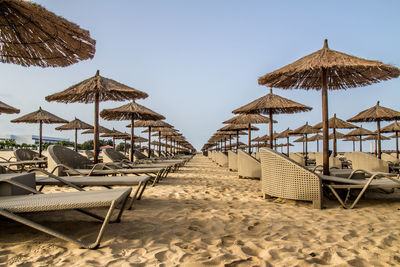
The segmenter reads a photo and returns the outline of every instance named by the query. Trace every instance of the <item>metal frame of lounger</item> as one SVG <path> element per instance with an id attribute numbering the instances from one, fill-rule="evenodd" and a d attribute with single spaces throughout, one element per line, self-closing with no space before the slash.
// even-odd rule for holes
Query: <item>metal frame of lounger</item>
<path id="1" fill-rule="evenodd" d="M 0 180 L 0 182 L 5 182 L 25 190 L 35 195 L 23 195 L 0 197 L 0 215 L 38 230 L 63 240 L 71 242 L 88 249 L 95 249 L 99 247 L 106 227 L 108 223 L 119 222 L 123 213 L 131 188 L 106 190 L 97 190 L 81 192 L 71 192 L 51 194 L 45 194 L 15 181 L 8 179 Z M 40 212 L 45 211 L 55 211 L 58 210 L 75 210 L 99 220 L 103 222 L 96 239 L 94 243 L 86 243 L 39 224 L 20 216 L 14 213 Z M 102 217 L 89 211 L 83 210 L 83 208 L 97 208 L 99 207 L 109 207 L 106 216 Z M 122 202 L 121 208 L 115 220 L 110 220 L 116 205 Z M 82 197 L 91 198 L 86 201 L 82 201 Z"/>
<path id="2" fill-rule="evenodd" d="M 363 170 L 356 170 L 347 178 L 343 178 L 323 175 L 319 174 L 319 176 L 325 184 L 323 185 L 328 187 L 337 199 L 344 209 L 353 209 L 359 201 L 364 194 L 367 189 L 391 189 L 400 188 L 400 183 L 399 176 L 396 178 L 387 175 L 391 174 L 376 172 L 378 173 L 373 173 Z M 352 189 L 361 189 L 361 190 L 352 204 L 348 205 L 346 203 L 348 202 L 351 190 Z M 371 176 L 367 179 L 360 180 L 358 179 L 351 179 L 356 172 L 364 172 Z M 339 195 L 335 189 L 347 189 L 347 193 L 344 201 Z"/>
<path id="3" fill-rule="evenodd" d="M 42 159 L 40 160 L 34 160 L 16 161 L 2 162 L 1 161 L 0 166 L 5 168 L 8 171 L 15 173 L 23 173 L 21 172 L 25 171 L 25 166 L 39 166 L 42 164 L 47 164 L 47 160 Z M 12 166 L 17 166 L 17 170 L 14 170 L 10 168 Z"/>
<path id="4" fill-rule="evenodd" d="M 55 186 L 59 186 L 66 185 L 76 189 L 80 191 L 85 191 L 82 187 L 89 186 L 102 186 L 111 189 L 111 186 L 130 186 L 137 185 L 136 191 L 132 189 L 131 200 L 128 205 L 128 209 L 131 209 L 135 200 L 140 200 L 143 194 L 150 179 L 150 176 L 119 176 L 115 177 L 103 176 L 85 176 L 77 177 L 79 176 L 69 177 L 60 177 L 43 169 L 36 168 L 28 171 L 29 172 L 40 172 L 48 177 L 36 177 L 36 184 L 41 187 L 37 190 L 41 192 L 46 185 Z"/>

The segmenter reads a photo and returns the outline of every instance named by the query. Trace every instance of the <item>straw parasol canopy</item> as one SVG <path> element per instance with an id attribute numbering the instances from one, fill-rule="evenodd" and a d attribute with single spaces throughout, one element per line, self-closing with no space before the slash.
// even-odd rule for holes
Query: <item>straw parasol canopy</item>
<path id="1" fill-rule="evenodd" d="M 253 101 L 248 104 L 241 107 L 232 112 L 236 114 L 241 113 L 259 113 L 268 115 L 271 122 L 273 119 L 273 114 L 290 114 L 308 111 L 312 110 L 312 108 L 288 99 L 272 93 L 272 87 L 270 93 Z M 269 124 L 270 147 L 272 150 L 273 146 L 273 123 Z"/>
<path id="2" fill-rule="evenodd" d="M 396 138 L 396 158 L 399 159 L 399 151 L 398 140 L 400 129 L 400 123 L 399 123 L 396 121 L 384 127 L 381 130 L 382 133 L 387 133 L 394 132 L 395 134 L 396 135 L 390 137 L 395 138 Z"/>
<path id="3" fill-rule="evenodd" d="M 364 138 L 363 141 L 373 140 L 375 144 L 375 155 L 379 154 L 378 153 L 377 148 L 377 143 L 378 139 L 381 140 L 389 140 L 391 139 L 382 135 L 378 136 L 376 133 L 373 135 L 371 135 Z"/>
<path id="4" fill-rule="evenodd" d="M 239 147 L 238 142 L 239 144 L 239 132 L 243 130 L 249 130 L 249 125 L 247 124 L 229 124 L 219 129 L 219 131 L 236 131 L 236 139 L 237 137 L 236 143 L 237 141 L 237 146 L 235 147 Z M 254 131 L 260 130 L 257 127 L 250 125 L 250 129 Z"/>
<path id="5" fill-rule="evenodd" d="M 306 122 L 306 124 L 290 132 L 289 135 L 302 135 L 304 136 L 305 148 L 305 159 L 307 163 L 307 158 L 308 142 L 307 138 L 308 134 L 311 134 L 320 132 L 319 130 L 314 128 L 307 123 L 309 122 Z"/>
<path id="6" fill-rule="evenodd" d="M 40 107 L 39 106 L 39 110 L 36 111 L 10 121 L 13 123 L 39 123 L 39 157 L 41 157 L 42 145 L 42 127 L 43 123 L 48 124 L 68 123 L 66 122 L 69 122 L 49 112 L 44 110 Z"/>
<path id="7" fill-rule="evenodd" d="M 275 139 L 286 138 L 287 140 L 287 144 L 290 144 L 289 139 L 291 131 L 288 127 L 287 129 L 281 132 L 273 137 Z M 289 155 L 289 145 L 287 147 L 287 155 Z"/>
<path id="8" fill-rule="evenodd" d="M 139 99 L 148 97 L 147 93 L 135 89 L 110 79 L 100 76 L 98 69 L 96 75 L 77 84 L 70 87 L 63 91 L 46 97 L 46 101 L 54 101 L 66 103 L 72 103 L 76 102 L 85 103 L 95 103 L 94 114 L 94 163 L 98 163 L 99 143 L 98 145 L 99 133 L 98 129 L 99 123 L 99 103 L 103 101 L 119 101 Z"/>
<path id="9" fill-rule="evenodd" d="M 323 140 L 323 136 L 319 134 L 316 134 L 308 138 L 309 139 L 307 140 L 311 142 L 316 141 L 317 145 L 317 152 L 319 152 L 319 140 Z"/>
<path id="10" fill-rule="evenodd" d="M 16 113 L 17 115 L 20 111 L 20 110 L 13 107 L 4 103 L 5 102 L 0 101 L 0 114 L 3 113 L 11 114 Z"/>
<path id="11" fill-rule="evenodd" d="M 99 126 L 99 133 L 107 133 L 111 132 L 111 130 L 106 128 L 102 126 Z M 93 134 L 94 132 L 94 128 L 87 130 L 82 132 L 81 134 Z"/>
<path id="12" fill-rule="evenodd" d="M 362 136 L 371 135 L 372 135 L 375 133 L 366 129 L 361 126 L 361 127 L 355 129 L 346 134 L 345 135 L 346 138 L 353 136 L 355 136 L 359 137 L 360 145 L 360 152 L 362 152 Z"/>
<path id="13" fill-rule="evenodd" d="M 380 123 L 382 121 L 392 121 L 400 119 L 400 112 L 396 111 L 392 109 L 380 106 L 379 101 L 378 101 L 376 105 L 368 109 L 361 112 L 355 116 L 349 119 L 348 120 L 348 121 L 353 122 L 377 122 L 377 154 L 378 158 L 381 158 L 381 154 Z"/>
<path id="14" fill-rule="evenodd" d="M 251 154 L 251 124 L 270 123 L 270 122 L 269 118 L 263 116 L 258 114 L 241 114 L 223 122 L 225 124 L 237 124 L 241 125 L 243 124 L 247 124 L 248 128 L 248 153 Z"/>
<path id="15" fill-rule="evenodd" d="M 336 117 L 336 112 L 333 117 L 328 120 L 328 128 L 331 128 L 333 133 L 333 138 L 329 137 L 329 139 L 333 139 L 333 156 L 335 157 L 337 154 L 337 144 L 336 129 L 350 129 L 357 128 L 357 126 L 345 121 L 340 119 Z M 322 129 L 323 127 L 323 122 L 321 122 L 314 126 L 314 128 L 318 129 Z"/>
<path id="16" fill-rule="evenodd" d="M 78 130 L 89 129 L 93 129 L 93 126 L 90 125 L 80 120 L 75 117 L 75 119 L 63 125 L 56 128 L 54 129 L 62 131 L 65 130 L 75 130 L 75 137 L 74 150 L 77 151 L 78 151 L 77 146 L 77 136 Z"/>
<path id="17" fill-rule="evenodd" d="M 163 121 L 159 120 L 139 120 L 141 121 L 136 121 L 135 124 L 136 127 L 148 127 L 149 131 L 149 136 L 148 141 L 149 139 L 149 145 L 148 145 L 150 148 L 151 132 L 151 128 L 153 127 L 160 128 L 167 127 L 172 128 L 173 126 Z M 159 140 L 158 150 L 159 156 L 161 153 L 161 131 L 158 131 L 158 136 Z M 127 126 L 127 127 L 131 127 L 132 123 Z M 150 157 L 151 152 L 147 155 Z"/>
<path id="18" fill-rule="evenodd" d="M 79 61 L 93 58 L 95 53 L 95 40 L 91 39 L 88 31 L 82 29 L 77 25 L 49 11 L 37 4 L 29 1 L 15 0 L 2 0 L 0 4 L 0 10 L 1 16 L 0 29 L 1 35 L 0 40 L 1 44 L 0 60 L 4 63 L 11 63 L 26 66 L 55 67 L 66 67 Z"/>
<path id="19" fill-rule="evenodd" d="M 133 155 L 134 140 L 133 138 L 134 134 L 135 120 L 161 120 L 166 118 L 161 115 L 142 105 L 138 104 L 134 101 L 132 102 L 113 109 L 104 109 L 100 114 L 101 117 L 106 120 L 130 120 L 131 122 L 130 126 L 131 130 L 131 140 L 130 155 L 130 159 L 133 163 L 134 158 Z M 150 134 L 149 136 L 149 143 L 150 141 Z"/>
<path id="20" fill-rule="evenodd" d="M 115 150 L 116 145 L 115 143 L 116 137 L 121 137 L 125 138 L 126 136 L 126 134 L 117 130 L 113 128 L 110 132 L 102 134 L 100 137 L 112 137 L 113 139 L 113 147 Z"/>
<path id="21" fill-rule="evenodd" d="M 359 137 L 355 136 L 348 136 L 343 139 L 341 140 L 344 141 L 352 141 L 353 143 L 353 153 L 355 150 L 355 143 L 356 141 L 360 141 L 361 139 Z"/>
<path id="22" fill-rule="evenodd" d="M 313 89 L 322 91 L 322 106 L 323 128 L 323 172 L 325 175 L 329 174 L 329 160 L 328 153 L 329 149 L 328 134 L 328 98 L 327 89 L 331 90 L 351 88 L 373 84 L 382 81 L 397 78 L 400 74 L 400 70 L 393 66 L 370 60 L 359 58 L 329 49 L 327 40 L 325 40 L 323 48 L 288 65 L 263 76 L 258 79 L 259 84 L 274 88 L 291 89 Z"/>

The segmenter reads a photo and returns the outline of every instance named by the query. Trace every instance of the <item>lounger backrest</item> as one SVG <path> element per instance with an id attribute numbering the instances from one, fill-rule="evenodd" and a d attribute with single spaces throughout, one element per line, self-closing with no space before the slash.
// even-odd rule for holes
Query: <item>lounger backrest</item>
<path id="1" fill-rule="evenodd" d="M 39 153 L 29 149 L 18 149 L 14 151 L 14 155 L 17 160 L 17 161 L 34 160 L 34 159 L 39 157 Z"/>
<path id="2" fill-rule="evenodd" d="M 144 154 L 137 150 L 135 150 L 134 154 L 135 160 L 144 159 L 148 158 L 147 157 L 147 156 L 144 155 Z"/>
<path id="3" fill-rule="evenodd" d="M 272 196 L 290 199 L 312 201 L 316 203 L 321 203 L 322 195 L 322 184 L 320 178 L 314 173 L 308 170 L 296 162 L 282 154 L 268 148 L 262 148 L 260 151 L 261 156 L 262 188 L 263 193 Z"/>
<path id="4" fill-rule="evenodd" d="M 49 161 L 49 169 L 51 164 L 51 161 L 55 163 L 56 164 L 63 164 L 69 167 L 76 169 L 84 169 L 88 168 L 89 165 L 93 164 L 89 159 L 71 149 L 62 146 L 56 145 L 52 145 L 48 147 Z"/>
<path id="5" fill-rule="evenodd" d="M 114 162 L 120 162 L 126 160 L 130 160 L 127 157 L 118 151 L 114 150 L 116 149 L 108 148 L 106 148 L 101 151 L 104 153 L 105 157 L 106 156 L 111 160 Z"/>

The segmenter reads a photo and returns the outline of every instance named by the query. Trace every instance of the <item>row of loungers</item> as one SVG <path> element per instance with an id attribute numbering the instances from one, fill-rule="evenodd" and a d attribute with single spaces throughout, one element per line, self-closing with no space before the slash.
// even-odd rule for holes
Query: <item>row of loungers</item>
<path id="1" fill-rule="evenodd" d="M 117 161 L 95 165 L 85 157 L 74 151 L 60 146 L 49 146 L 48 169 L 31 168 L 28 173 L 15 174 L 0 174 L 0 215 L 67 241 L 75 243 L 84 248 L 94 249 L 99 247 L 106 225 L 111 222 L 119 222 L 125 208 L 131 209 L 134 200 L 140 200 L 148 182 L 152 180 L 154 185 L 171 171 L 176 170 L 190 160 L 191 155 L 165 161 L 153 160 L 158 162 L 155 167 L 148 163 L 143 169 L 140 164 L 131 163 L 131 168 L 126 167 L 129 162 L 124 162 L 124 169 L 121 162 Z M 53 230 L 20 216 L 20 213 L 54 211 L 57 210 L 75 210 L 103 222 L 96 239 L 93 243 L 87 243 Z M 78 192 L 68 192 L 52 194 L 42 194 L 43 186 L 68 186 L 74 188 Z M 103 217 L 86 210 L 88 208 L 101 208 L 108 207 L 107 215 Z M 105 186 L 108 190 L 98 190 L 84 191 L 86 186 Z M 112 220 L 112 213 L 119 208 L 117 216 Z M 112 189 L 111 186 L 127 186 L 124 188 Z M 115 154 L 120 152 L 108 151 Z M 110 155 L 110 160 L 115 158 Z M 132 176 L 127 174 L 137 175 Z"/>
<path id="2" fill-rule="evenodd" d="M 226 154 L 221 152 L 209 152 L 208 157 L 219 165 L 225 167 L 227 162 L 228 168 L 232 171 L 237 171 L 240 177 L 261 178 L 261 184 L 262 192 L 264 197 L 276 197 L 296 200 L 311 201 L 314 207 L 319 209 L 323 207 L 323 193 L 325 188 L 333 195 L 344 208 L 354 208 L 367 190 L 374 189 L 383 189 L 383 190 L 400 188 L 400 176 L 390 173 L 389 163 L 384 160 L 378 159 L 372 155 L 360 152 L 345 153 L 345 157 L 352 162 L 352 169 L 342 169 L 342 165 L 340 159 L 331 157 L 329 162 L 331 167 L 329 176 L 323 175 L 319 172 L 318 166 L 310 167 L 306 167 L 304 158 L 297 154 L 291 153 L 288 157 L 283 154 L 267 148 L 262 148 L 258 154 L 250 155 L 240 150 L 237 153 L 230 151 Z M 322 153 L 314 153 L 317 164 L 322 162 Z M 353 202 L 349 205 L 351 190 L 357 193 Z M 344 189 L 345 195 L 341 194 Z"/>

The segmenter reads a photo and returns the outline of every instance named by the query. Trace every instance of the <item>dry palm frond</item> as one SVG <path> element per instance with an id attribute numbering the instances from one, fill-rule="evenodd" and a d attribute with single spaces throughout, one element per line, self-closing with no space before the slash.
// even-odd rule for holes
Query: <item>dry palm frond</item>
<path id="1" fill-rule="evenodd" d="M 54 101 L 66 103 L 80 102 L 81 103 L 91 103 L 95 102 L 95 98 L 96 94 L 98 94 L 100 102 L 105 101 L 119 101 L 139 99 L 148 97 L 148 94 L 115 81 L 111 79 L 105 78 L 99 75 L 99 71 L 97 71 L 96 75 L 77 84 L 72 86 L 61 92 L 45 97 L 46 101 Z"/>
<path id="2" fill-rule="evenodd" d="M 269 87 L 287 89 L 313 89 L 320 90 L 322 86 L 322 70 L 327 69 L 328 80 L 327 89 L 340 89 L 353 88 L 359 86 L 364 86 L 376 83 L 380 81 L 396 78 L 400 75 L 400 70 L 393 66 L 382 63 L 378 61 L 368 60 L 345 54 L 328 48 L 327 40 L 326 39 L 323 48 L 288 65 L 263 76 L 258 79 L 258 83 Z"/>
<path id="3" fill-rule="evenodd" d="M 0 114 L 3 113 L 11 114 L 15 113 L 19 113 L 20 111 L 20 110 L 15 108 L 0 101 Z"/>
<path id="4" fill-rule="evenodd" d="M 233 113 L 237 114 L 240 113 L 256 113 L 269 114 L 270 110 L 274 114 L 281 114 L 285 113 L 288 114 L 301 112 L 308 111 L 312 110 L 312 108 L 296 102 L 280 96 L 272 93 L 272 89 L 271 88 L 270 93 L 251 102 L 250 103 L 239 108 L 234 110 Z"/>
<path id="5" fill-rule="evenodd" d="M 25 115 L 21 117 L 20 117 L 10 121 L 16 123 L 38 123 L 42 122 L 48 124 L 66 123 L 69 122 L 49 112 L 44 110 L 40 107 L 39 110 Z"/>
<path id="6" fill-rule="evenodd" d="M 77 25 L 68 21 L 65 19 L 56 15 L 37 4 L 29 1 L 17 0 L 2 0 L 0 3 L 0 38 L 1 44 L 0 61 L 4 63 L 12 63 L 24 66 L 56 67 L 59 66 L 64 67 L 75 63 L 79 61 L 93 58 L 95 51 L 95 40 L 91 39 L 88 31 L 82 29 Z"/>
<path id="7" fill-rule="evenodd" d="M 80 120 L 75 117 L 75 119 L 71 121 L 66 124 L 63 125 L 56 128 L 54 129 L 59 130 L 67 130 L 84 129 L 93 129 L 93 126 L 90 125 Z"/>
<path id="8" fill-rule="evenodd" d="M 380 106 L 378 101 L 376 105 L 368 109 L 361 112 L 352 118 L 348 119 L 348 121 L 353 122 L 365 122 L 384 121 L 391 121 L 400 119 L 400 112 L 393 110 L 392 109 Z"/>

